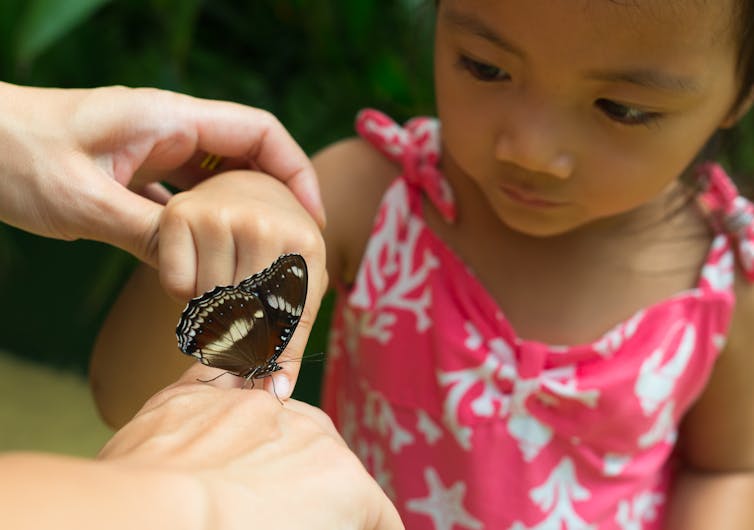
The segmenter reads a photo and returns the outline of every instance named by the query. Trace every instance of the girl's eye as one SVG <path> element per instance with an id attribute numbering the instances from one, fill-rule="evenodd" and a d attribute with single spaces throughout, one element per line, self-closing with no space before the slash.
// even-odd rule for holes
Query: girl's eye
<path id="1" fill-rule="evenodd" d="M 502 81 L 510 78 L 509 74 L 503 70 L 495 66 L 477 61 L 462 55 L 459 59 L 459 66 L 470 73 L 472 76 L 481 81 L 487 82 Z"/>
<path id="2" fill-rule="evenodd" d="M 635 107 L 625 105 L 606 99 L 599 99 L 594 103 L 598 108 L 610 118 L 623 124 L 630 125 L 647 125 L 659 119 L 662 115 L 657 112 L 644 111 Z"/>

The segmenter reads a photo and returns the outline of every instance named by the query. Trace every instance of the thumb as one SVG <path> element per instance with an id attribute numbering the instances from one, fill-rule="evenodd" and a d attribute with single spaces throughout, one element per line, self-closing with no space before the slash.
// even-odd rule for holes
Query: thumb
<path id="1" fill-rule="evenodd" d="M 99 189 L 90 189 L 90 193 L 94 195 L 86 202 L 90 209 L 83 219 L 82 233 L 83 237 L 107 243 L 127 251 L 146 264 L 156 268 L 158 261 L 158 239 L 160 220 L 163 209 L 162 205 L 139 195 L 111 179 L 101 179 Z"/>

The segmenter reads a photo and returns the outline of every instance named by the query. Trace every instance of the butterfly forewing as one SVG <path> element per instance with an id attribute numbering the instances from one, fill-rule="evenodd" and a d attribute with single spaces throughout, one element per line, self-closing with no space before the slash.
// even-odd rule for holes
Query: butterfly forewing
<path id="1" fill-rule="evenodd" d="M 268 320 L 271 336 L 275 337 L 280 341 L 275 343 L 275 358 L 280 355 L 288 343 L 299 321 L 302 314 L 306 296 L 308 278 L 306 264 L 302 257 L 296 254 L 289 254 L 280 257 L 271 267 L 241 282 L 239 286 L 243 291 L 256 295 L 264 305 Z"/>
<path id="2" fill-rule="evenodd" d="M 204 364 L 226 370 L 242 377 L 251 378 L 263 377 L 281 368 L 275 362 L 289 341 L 297 325 L 303 310 L 307 288 L 307 271 L 305 262 L 299 254 L 289 254 L 280 257 L 268 268 L 244 280 L 237 286 L 218 287 L 190 301 L 183 313 L 176 331 L 180 350 L 196 357 Z"/>

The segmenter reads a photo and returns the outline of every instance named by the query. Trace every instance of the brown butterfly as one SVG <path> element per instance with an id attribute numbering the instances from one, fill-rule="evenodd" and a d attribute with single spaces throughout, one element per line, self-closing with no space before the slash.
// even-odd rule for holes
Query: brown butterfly
<path id="1" fill-rule="evenodd" d="M 189 301 L 181 316 L 176 331 L 180 351 L 195 357 L 203 364 L 222 369 L 251 381 L 268 376 L 282 368 L 276 361 L 287 345 L 301 317 L 306 297 L 308 279 L 306 262 L 300 254 L 287 254 L 281 256 L 268 268 L 242 281 L 236 286 L 219 286 Z"/>

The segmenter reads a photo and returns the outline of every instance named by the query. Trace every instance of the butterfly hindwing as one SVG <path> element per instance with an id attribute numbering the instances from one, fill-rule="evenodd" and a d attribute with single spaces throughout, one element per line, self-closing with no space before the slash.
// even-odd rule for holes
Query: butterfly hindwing
<path id="1" fill-rule="evenodd" d="M 244 280 L 237 286 L 217 287 L 190 301 L 184 310 L 176 330 L 180 350 L 195 357 L 205 364 L 216 367 L 246 378 L 258 378 L 280 369 L 276 361 L 289 341 L 297 325 L 303 310 L 307 288 L 307 273 L 305 261 L 298 254 L 288 254 L 280 257 L 268 268 Z"/>

